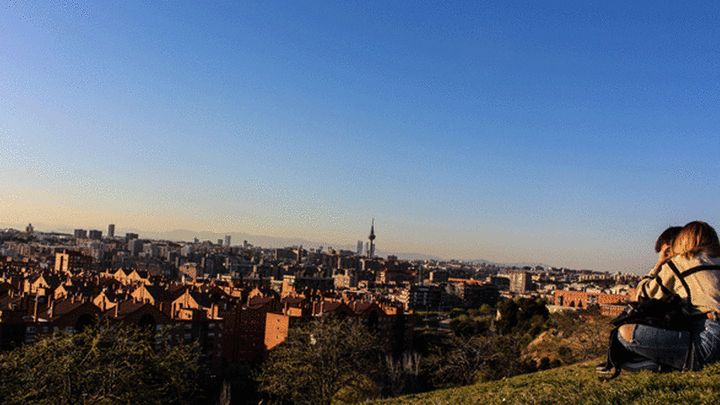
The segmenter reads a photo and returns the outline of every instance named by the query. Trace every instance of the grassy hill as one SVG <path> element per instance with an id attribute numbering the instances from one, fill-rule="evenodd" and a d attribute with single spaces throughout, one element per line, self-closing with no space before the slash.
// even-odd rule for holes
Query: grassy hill
<path id="1" fill-rule="evenodd" d="M 615 380 L 607 382 L 599 382 L 593 366 L 600 361 L 595 361 L 494 381 L 461 387 L 435 391 L 391 399 L 382 403 L 463 404 L 591 404 L 626 403 L 649 404 L 720 404 L 720 363 L 710 366 L 699 372 L 673 373 L 656 374 L 647 372 L 623 374 Z"/>

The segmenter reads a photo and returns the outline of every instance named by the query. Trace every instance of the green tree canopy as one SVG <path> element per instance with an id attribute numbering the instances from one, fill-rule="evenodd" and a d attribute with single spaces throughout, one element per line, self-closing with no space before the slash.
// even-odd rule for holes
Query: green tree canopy
<path id="1" fill-rule="evenodd" d="M 545 302 L 540 299 L 518 298 L 520 299 L 502 301 L 498 305 L 499 318 L 496 324 L 499 333 L 503 334 L 507 334 L 519 332 L 532 336 L 534 336 L 541 332 L 546 326 L 546 322 L 549 317 L 549 313 L 547 308 Z"/>
<path id="2" fill-rule="evenodd" d="M 335 400 L 346 402 L 360 401 L 367 398 L 379 395 L 384 370 L 383 355 L 376 339 L 362 323 L 352 319 L 340 320 L 333 318 L 323 318 L 291 330 L 287 340 L 272 351 L 264 364 L 259 378 L 260 390 L 274 398 L 298 404 L 328 404 Z"/>
<path id="3" fill-rule="evenodd" d="M 196 398 L 199 367 L 199 355 L 195 345 L 168 346 L 165 339 L 158 339 L 158 348 L 154 337 L 134 327 L 117 325 L 111 326 L 89 327 L 77 334 L 58 333 L 12 351 L 0 354 L 0 397 L 3 403 L 72 404 L 92 404 L 119 403 L 134 404 L 189 403 Z"/>

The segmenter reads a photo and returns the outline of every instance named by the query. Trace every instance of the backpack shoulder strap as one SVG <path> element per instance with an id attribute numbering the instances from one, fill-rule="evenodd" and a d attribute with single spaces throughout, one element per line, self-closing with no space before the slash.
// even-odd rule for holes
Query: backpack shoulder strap
<path id="1" fill-rule="evenodd" d="M 679 281 L 680 281 L 686 293 L 688 302 L 692 302 L 691 293 L 690 289 L 682 274 L 681 274 L 679 270 L 675 264 L 672 260 L 668 260 L 666 263 L 671 270 Z"/>
<path id="2" fill-rule="evenodd" d="M 654 280 L 656 283 L 660 288 L 665 295 L 671 295 L 676 294 L 668 288 L 663 284 L 662 278 L 658 275 L 656 276 L 655 276 Z M 645 289 L 646 285 L 647 284 L 643 285 L 643 292 L 647 297 L 647 293 Z"/>
<path id="3" fill-rule="evenodd" d="M 681 276 L 684 278 L 702 271 L 720 271 L 720 265 L 700 265 L 687 270 L 683 272 Z"/>

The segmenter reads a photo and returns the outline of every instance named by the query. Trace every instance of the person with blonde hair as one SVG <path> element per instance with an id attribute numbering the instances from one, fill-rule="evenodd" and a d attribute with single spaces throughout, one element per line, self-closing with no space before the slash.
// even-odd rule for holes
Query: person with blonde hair
<path id="1" fill-rule="evenodd" d="M 639 356 L 637 361 L 626 364 L 623 368 L 631 370 L 642 369 L 677 369 L 681 370 L 698 369 L 704 365 L 720 359 L 720 244 L 717 233 L 709 224 L 699 221 L 694 221 L 685 225 L 674 237 L 672 241 L 668 241 L 661 252 L 658 264 L 637 286 L 639 299 L 663 299 L 675 295 L 679 297 L 692 308 L 692 312 L 687 316 L 692 318 L 690 330 L 672 330 L 641 324 L 625 324 L 618 328 L 618 341 L 629 351 Z"/>

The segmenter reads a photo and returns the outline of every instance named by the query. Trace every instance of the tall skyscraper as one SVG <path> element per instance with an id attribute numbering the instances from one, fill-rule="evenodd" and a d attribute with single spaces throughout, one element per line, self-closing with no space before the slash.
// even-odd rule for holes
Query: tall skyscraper
<path id="1" fill-rule="evenodd" d="M 108 226 L 108 230 L 107 234 L 108 238 L 114 238 L 115 234 L 115 224 L 109 224 Z"/>
<path id="2" fill-rule="evenodd" d="M 128 250 L 132 256 L 136 257 L 140 254 L 139 253 L 143 251 L 144 246 L 144 242 L 143 241 L 136 238 L 135 239 L 131 239 L 128 243 Z"/>
<path id="3" fill-rule="evenodd" d="M 88 238 L 95 240 L 101 240 L 102 238 L 102 232 L 99 230 L 91 230 L 90 229 Z"/>
<path id="4" fill-rule="evenodd" d="M 368 256 L 369 258 L 373 258 L 375 254 L 375 246 L 374 241 L 376 238 L 374 230 L 374 219 L 373 217 L 372 221 L 370 234 L 368 238 L 369 240 Z"/>
<path id="5" fill-rule="evenodd" d="M 230 247 L 231 243 L 231 235 L 226 235 L 225 238 L 225 245 L 226 247 Z"/>
<path id="6" fill-rule="evenodd" d="M 356 250 L 356 254 L 359 256 L 361 256 L 363 252 L 363 241 L 359 240 L 357 242 Z"/>

